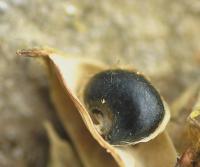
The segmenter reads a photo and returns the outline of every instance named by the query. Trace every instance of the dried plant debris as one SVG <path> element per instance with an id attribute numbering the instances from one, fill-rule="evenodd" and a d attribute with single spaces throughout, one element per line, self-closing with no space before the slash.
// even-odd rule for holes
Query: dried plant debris
<path id="1" fill-rule="evenodd" d="M 177 161 L 176 167 L 199 167 L 200 165 L 199 153 L 196 152 L 194 148 L 188 148 Z"/>
<path id="2" fill-rule="evenodd" d="M 97 111 L 95 117 L 97 120 L 95 122 L 87 103 L 84 102 L 84 91 L 92 77 L 101 72 L 112 69 L 112 67 L 90 59 L 76 57 L 66 56 L 54 50 L 48 49 L 34 49 L 32 50 L 24 50 L 17 53 L 20 55 L 36 57 L 41 57 L 47 65 L 49 73 L 49 78 L 51 86 L 51 95 L 61 120 L 75 147 L 76 151 L 77 151 L 84 166 L 91 167 L 95 166 L 100 167 L 105 166 L 112 167 L 116 166 L 125 167 L 172 167 L 175 165 L 177 156 L 175 149 L 165 129 L 167 122 L 168 122 L 170 113 L 167 105 L 161 97 L 159 97 L 162 105 L 158 109 L 164 116 L 158 116 L 162 121 L 158 123 L 147 137 L 142 137 L 136 140 L 128 140 L 128 142 L 119 142 L 113 144 L 107 140 L 100 130 L 102 128 L 101 121 L 106 122 L 102 126 L 108 126 L 108 129 L 104 128 L 103 132 L 114 126 L 113 122 L 119 121 L 115 117 L 111 120 L 112 116 L 104 117 L 103 113 Z M 149 81 L 146 80 L 143 75 L 136 72 L 131 67 L 121 66 L 117 69 L 128 71 L 136 77 L 135 82 L 139 82 L 141 77 L 142 82 L 140 82 L 144 87 L 149 89 Z M 93 101 L 97 106 L 101 104 L 104 105 L 108 103 L 110 99 L 102 94 L 103 98 L 97 98 L 101 101 Z M 143 100 L 147 101 L 152 98 L 158 99 L 147 91 L 143 91 L 144 94 L 141 94 Z M 113 78 L 108 78 L 105 81 L 111 82 L 119 79 L 115 77 Z M 120 101 L 120 96 L 114 97 L 119 99 L 115 101 L 123 103 L 123 99 Z M 136 102 L 138 109 L 143 106 Z M 114 109 L 109 105 L 106 109 L 109 110 Z M 143 126 L 142 122 L 136 126 L 144 127 Z M 153 92 L 157 94 L 159 93 L 153 89 Z M 120 83 L 116 87 L 120 89 Z M 152 108 L 152 105 L 146 107 Z M 113 106 L 121 106 L 119 104 Z M 112 123 L 109 123 L 110 119 Z"/>
<path id="3" fill-rule="evenodd" d="M 188 132 L 188 126 L 187 119 L 192 110 L 193 107 L 196 102 L 198 96 L 199 88 L 199 83 L 196 83 L 186 89 L 172 104 L 171 107 L 171 120 L 168 126 L 168 131 L 178 152 L 180 153 L 186 150 L 190 145 L 190 140 Z M 184 137 L 184 141 L 183 139 Z"/>
<path id="4" fill-rule="evenodd" d="M 177 163 L 177 167 L 199 167 L 200 165 L 200 118 L 200 93 L 199 95 L 194 106 L 192 111 L 188 118 L 188 122 L 187 127 L 188 137 L 183 140 L 187 140 L 187 142 L 189 145 L 188 147 L 181 156 Z"/>

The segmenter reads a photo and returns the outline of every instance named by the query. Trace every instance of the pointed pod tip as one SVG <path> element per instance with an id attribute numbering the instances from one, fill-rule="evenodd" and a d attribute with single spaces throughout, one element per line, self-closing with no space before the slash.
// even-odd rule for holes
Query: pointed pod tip
<path id="1" fill-rule="evenodd" d="M 16 55 L 21 56 L 36 57 L 45 57 L 49 56 L 54 53 L 55 53 L 55 50 L 50 48 L 34 48 L 32 49 L 26 49 L 18 50 L 16 53 Z"/>

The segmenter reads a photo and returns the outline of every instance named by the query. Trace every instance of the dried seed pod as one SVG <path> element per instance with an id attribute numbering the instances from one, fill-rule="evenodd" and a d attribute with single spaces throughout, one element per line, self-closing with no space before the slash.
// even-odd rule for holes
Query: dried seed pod
<path id="1" fill-rule="evenodd" d="M 117 145 L 136 142 L 146 139 L 153 134 L 157 133 L 158 128 L 159 126 L 167 123 L 169 119 L 164 119 L 164 117 L 168 117 L 164 107 L 163 103 L 159 94 L 156 90 L 146 78 L 142 75 L 136 73 L 132 71 L 117 69 L 108 70 L 98 73 L 91 78 L 86 87 L 84 93 L 84 101 L 89 112 L 94 121 L 98 128 L 99 132 L 109 143 Z"/>
<path id="2" fill-rule="evenodd" d="M 150 136 L 144 138 L 130 143 L 120 143 L 120 146 L 112 145 L 103 138 L 96 128 L 94 120 L 89 113 L 86 99 L 86 93 L 85 89 L 93 77 L 109 68 L 108 66 L 90 59 L 84 59 L 79 57 L 65 56 L 51 49 L 32 49 L 28 50 L 24 50 L 17 53 L 22 55 L 38 57 L 42 57 L 45 61 L 49 70 L 49 77 L 51 85 L 51 95 L 59 116 L 72 141 L 74 146 L 78 153 L 84 166 L 91 167 L 95 166 L 96 167 L 113 167 L 117 166 L 122 167 L 167 167 L 165 166 L 173 167 L 176 161 L 176 152 L 170 139 L 164 131 L 166 125 L 169 119 L 169 112 L 166 104 L 164 102 L 164 115 L 158 127 L 156 128 L 155 133 L 151 133 Z M 106 99 L 101 99 L 101 103 L 106 103 Z M 101 115 L 97 116 L 98 121 L 101 121 Z M 135 147 L 134 144 L 139 142 L 143 142 Z M 108 122 L 108 127 L 113 127 Z M 132 144 L 130 145 L 124 145 L 126 144 Z"/>

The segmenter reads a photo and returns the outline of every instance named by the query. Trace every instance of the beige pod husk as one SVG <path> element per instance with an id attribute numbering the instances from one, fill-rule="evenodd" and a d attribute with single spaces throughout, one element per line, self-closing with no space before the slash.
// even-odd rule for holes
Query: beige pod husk
<path id="1" fill-rule="evenodd" d="M 51 89 L 51 95 L 61 120 L 67 132 L 70 136 L 84 166 L 89 167 L 113 167 L 117 166 L 124 167 L 172 167 L 175 165 L 177 156 L 173 145 L 165 130 L 164 132 L 165 125 L 159 130 L 159 134 L 155 135 L 148 140 L 143 141 L 137 145 L 133 144 L 118 146 L 111 145 L 103 139 L 97 131 L 87 110 L 82 100 L 81 93 L 84 86 L 93 75 L 101 71 L 110 68 L 102 63 L 100 63 L 94 60 L 78 57 L 66 56 L 58 52 L 51 49 L 31 49 L 29 50 L 23 50 L 18 52 L 18 55 L 30 56 L 43 58 L 48 67 Z M 168 110 L 166 114 L 170 114 Z"/>
<path id="2" fill-rule="evenodd" d="M 44 124 L 49 140 L 50 146 L 49 150 L 49 154 L 48 167 L 82 167 L 82 165 L 79 158 L 77 154 L 70 143 L 70 142 L 61 138 L 60 137 L 56 132 L 56 131 L 53 126 L 49 121 L 45 121 Z"/>

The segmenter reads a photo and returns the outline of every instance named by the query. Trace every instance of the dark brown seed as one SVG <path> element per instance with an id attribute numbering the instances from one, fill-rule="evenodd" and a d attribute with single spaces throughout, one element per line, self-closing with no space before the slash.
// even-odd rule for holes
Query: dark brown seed
<path id="1" fill-rule="evenodd" d="M 137 73 L 124 70 L 117 69 L 115 70 L 109 70 L 101 72 L 92 77 L 88 83 L 84 92 L 84 102 L 91 115 L 93 119 L 95 124 L 99 126 L 101 135 L 111 144 L 122 144 L 125 142 L 134 142 L 149 136 L 152 132 L 153 133 L 163 119 L 165 114 L 164 110 L 164 106 L 162 102 L 161 98 L 159 94 L 149 81 L 145 79 L 143 75 L 138 75 Z"/>

